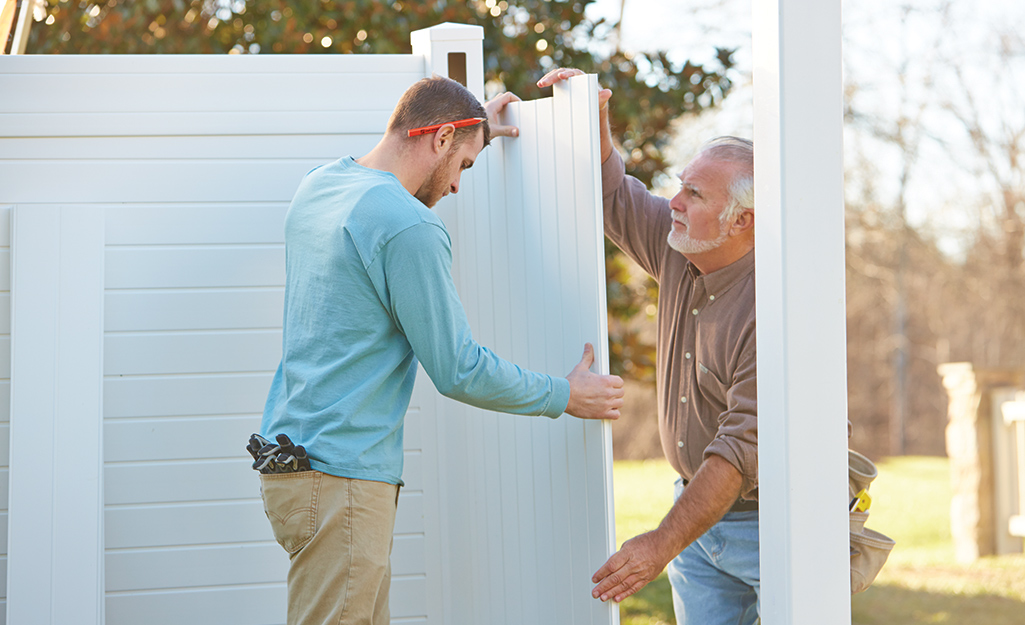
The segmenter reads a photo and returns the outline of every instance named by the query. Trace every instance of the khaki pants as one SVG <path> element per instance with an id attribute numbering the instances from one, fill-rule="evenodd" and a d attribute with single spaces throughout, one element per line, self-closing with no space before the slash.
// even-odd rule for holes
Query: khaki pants
<path id="1" fill-rule="evenodd" d="M 261 475 L 261 489 L 265 510 L 278 543 L 288 552 L 291 562 L 288 577 L 288 625 L 389 625 L 390 557 L 399 486 L 385 483 L 336 477 L 316 471 L 304 471 L 295 473 Z"/>

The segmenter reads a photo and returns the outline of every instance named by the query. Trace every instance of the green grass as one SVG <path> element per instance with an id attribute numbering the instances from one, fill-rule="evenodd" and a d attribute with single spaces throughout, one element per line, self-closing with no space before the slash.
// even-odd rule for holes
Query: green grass
<path id="1" fill-rule="evenodd" d="M 948 459 L 931 457 L 900 457 L 878 463 L 880 475 L 869 490 L 874 498 L 867 526 L 891 536 L 898 543 L 873 586 L 863 593 L 852 597 L 852 622 L 857 625 L 912 625 L 932 623 L 947 625 L 1022 625 L 1025 621 L 1025 555 L 987 557 L 969 565 L 958 564 L 955 560 L 950 530 L 950 472 Z"/>
<path id="2" fill-rule="evenodd" d="M 665 460 L 646 460 L 642 461 L 619 461 L 614 464 L 615 509 L 617 549 L 626 540 L 639 534 L 656 528 L 673 503 L 673 483 L 678 476 Z M 620 607 L 621 625 L 675 625 L 670 586 L 665 572 L 636 594 L 623 601 Z"/>
<path id="3" fill-rule="evenodd" d="M 944 458 L 922 457 L 900 457 L 878 463 L 880 476 L 871 487 L 873 502 L 867 526 L 893 538 L 897 545 L 872 588 L 852 598 L 852 625 L 1025 625 L 1025 555 L 984 558 L 968 566 L 955 562 L 949 527 L 950 490 L 948 461 Z M 618 461 L 614 466 L 617 545 L 639 533 L 655 528 L 671 504 L 674 473 L 666 461 Z M 675 623 L 668 580 L 664 574 L 620 605 L 622 625 L 671 625 Z"/>

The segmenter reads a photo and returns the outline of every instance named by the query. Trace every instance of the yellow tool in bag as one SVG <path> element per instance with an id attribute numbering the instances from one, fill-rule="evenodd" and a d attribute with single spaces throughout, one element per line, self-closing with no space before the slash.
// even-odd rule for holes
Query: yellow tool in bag
<path id="1" fill-rule="evenodd" d="M 880 533 L 864 527 L 872 501 L 868 491 L 870 484 L 878 475 L 878 470 L 872 461 L 859 453 L 849 450 L 850 543 L 851 565 L 851 590 L 853 595 L 868 588 L 877 576 L 895 545 L 895 541 Z"/>

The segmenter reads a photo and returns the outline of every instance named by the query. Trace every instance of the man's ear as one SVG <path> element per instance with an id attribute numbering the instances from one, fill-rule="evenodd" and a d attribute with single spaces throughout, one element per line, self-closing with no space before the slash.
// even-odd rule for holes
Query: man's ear
<path id="1" fill-rule="evenodd" d="M 451 124 L 445 124 L 434 133 L 433 144 L 434 151 L 440 155 L 446 153 L 452 146 L 454 142 L 455 127 Z"/>
<path id="2" fill-rule="evenodd" d="M 744 209 L 734 222 L 730 229 L 730 236 L 736 236 L 745 233 L 753 228 L 754 224 L 753 210 L 749 209 Z"/>

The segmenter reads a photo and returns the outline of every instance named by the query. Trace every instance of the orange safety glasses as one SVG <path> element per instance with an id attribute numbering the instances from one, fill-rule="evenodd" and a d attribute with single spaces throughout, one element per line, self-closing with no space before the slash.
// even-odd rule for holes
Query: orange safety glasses
<path id="1" fill-rule="evenodd" d="M 435 132 L 443 126 L 450 124 L 457 128 L 475 125 L 487 119 L 485 118 L 476 117 L 459 120 L 452 122 L 448 122 L 412 129 L 408 131 L 408 137 L 414 137 Z"/>

